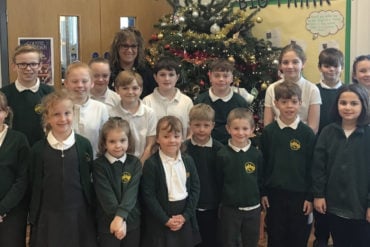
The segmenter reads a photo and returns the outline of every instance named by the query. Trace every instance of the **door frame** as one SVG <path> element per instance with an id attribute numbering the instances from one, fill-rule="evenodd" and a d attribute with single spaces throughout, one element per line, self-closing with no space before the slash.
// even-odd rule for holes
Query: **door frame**
<path id="1" fill-rule="evenodd" d="M 9 65 L 8 44 L 8 38 L 7 19 L 7 15 L 6 0 L 0 0 L 0 40 L 1 70 L 1 75 L 2 81 L 1 79 L 2 85 L 0 86 L 4 86 L 9 84 Z"/>

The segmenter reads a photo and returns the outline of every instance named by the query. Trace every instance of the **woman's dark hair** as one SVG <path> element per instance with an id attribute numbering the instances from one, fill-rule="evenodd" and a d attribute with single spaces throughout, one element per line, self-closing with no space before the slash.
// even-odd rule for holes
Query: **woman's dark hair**
<path id="1" fill-rule="evenodd" d="M 338 108 L 338 102 L 340 97 L 342 93 L 347 92 L 352 92 L 356 94 L 358 96 L 362 106 L 362 109 L 360 114 L 357 120 L 357 125 L 360 126 L 366 125 L 370 123 L 369 106 L 369 97 L 368 92 L 366 88 L 359 84 L 351 84 L 347 85 L 343 85 L 339 90 L 336 98 L 335 103 L 332 107 L 332 119 L 337 122 L 341 122 L 342 118 L 339 113 Z"/>
<path id="2" fill-rule="evenodd" d="M 133 40 L 137 45 L 137 57 L 135 58 L 134 67 L 144 67 L 145 65 L 144 52 L 144 40 L 139 30 L 136 29 L 132 27 L 128 27 L 128 28 L 123 29 L 116 33 L 112 42 L 110 50 L 110 61 L 111 69 L 113 70 L 120 69 L 120 61 L 119 52 L 120 46 L 124 44 L 127 40 Z"/>

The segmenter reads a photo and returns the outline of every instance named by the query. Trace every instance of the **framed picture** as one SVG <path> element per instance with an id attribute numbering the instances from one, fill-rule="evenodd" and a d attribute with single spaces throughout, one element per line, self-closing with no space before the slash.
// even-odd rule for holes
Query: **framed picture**
<path id="1" fill-rule="evenodd" d="M 37 47 L 41 50 L 42 54 L 41 59 L 41 67 L 39 71 L 39 74 L 40 82 L 45 84 L 52 85 L 54 84 L 54 65 L 53 42 L 53 38 L 49 37 L 19 37 L 18 40 L 18 44 L 21 45 L 27 44 L 31 44 Z"/>

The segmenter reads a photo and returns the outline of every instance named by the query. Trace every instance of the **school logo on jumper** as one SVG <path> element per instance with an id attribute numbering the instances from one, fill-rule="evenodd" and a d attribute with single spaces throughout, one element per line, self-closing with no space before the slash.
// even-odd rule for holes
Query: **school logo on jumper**
<path id="1" fill-rule="evenodd" d="M 131 174 L 128 172 L 123 172 L 122 176 L 121 177 L 122 182 L 124 183 L 128 183 L 131 179 Z"/>
<path id="2" fill-rule="evenodd" d="M 254 173 L 256 169 L 256 168 L 255 164 L 251 162 L 246 162 L 248 163 L 245 163 L 244 167 L 246 172 L 249 174 Z"/>
<path id="3" fill-rule="evenodd" d="M 35 113 L 40 114 L 42 114 L 42 105 L 40 104 L 36 104 L 34 108 Z"/>
<path id="4" fill-rule="evenodd" d="M 290 142 L 290 149 L 296 151 L 300 149 L 301 148 L 301 144 L 300 144 L 299 140 L 295 139 L 292 139 Z"/>

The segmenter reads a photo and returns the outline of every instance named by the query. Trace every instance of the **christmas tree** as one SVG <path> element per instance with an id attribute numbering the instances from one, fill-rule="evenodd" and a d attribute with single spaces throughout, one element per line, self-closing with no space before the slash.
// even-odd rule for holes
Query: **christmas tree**
<path id="1" fill-rule="evenodd" d="M 159 30 L 150 38 L 150 47 L 146 49 L 148 63 L 153 66 L 160 56 L 174 56 L 181 60 L 181 80 L 177 85 L 182 91 L 194 99 L 200 93 L 208 89 L 210 85 L 208 78 L 208 65 L 214 58 L 222 58 L 227 59 L 235 64 L 234 79 L 233 85 L 239 88 L 245 88 L 253 97 L 249 97 L 250 108 L 254 113 L 259 129 L 262 121 L 264 93 L 268 85 L 278 79 L 278 73 L 277 69 L 279 49 L 274 47 L 268 40 L 258 39 L 252 35 L 251 29 L 264 20 L 257 16 L 259 9 L 251 11 L 241 9 L 238 2 L 234 0 L 209 0 L 206 4 L 199 0 L 184 0 L 184 4 L 180 5 L 178 0 L 168 0 L 174 11 L 162 17 L 155 26 Z"/>

